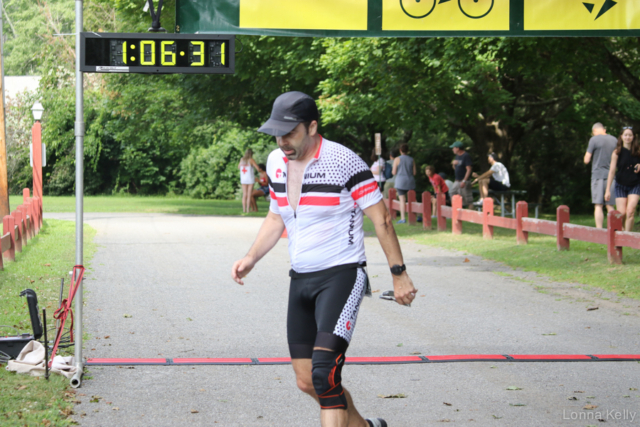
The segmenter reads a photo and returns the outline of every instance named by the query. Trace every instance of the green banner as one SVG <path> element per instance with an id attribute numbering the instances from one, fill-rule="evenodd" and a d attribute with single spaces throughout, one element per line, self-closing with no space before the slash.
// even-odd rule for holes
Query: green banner
<path id="1" fill-rule="evenodd" d="M 176 33 L 203 33 L 325 37 L 390 37 L 477 36 L 640 36 L 640 0 L 176 0 Z"/>

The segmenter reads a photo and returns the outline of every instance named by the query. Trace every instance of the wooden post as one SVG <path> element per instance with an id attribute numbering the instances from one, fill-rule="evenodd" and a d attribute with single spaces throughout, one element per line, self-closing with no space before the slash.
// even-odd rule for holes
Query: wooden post
<path id="1" fill-rule="evenodd" d="M 414 211 L 412 203 L 416 202 L 416 194 L 414 190 L 409 190 L 407 194 L 407 204 L 406 211 L 408 215 L 408 221 L 410 225 L 416 225 L 417 223 L 417 216 L 415 212 Z"/>
<path id="2" fill-rule="evenodd" d="M 557 251 L 570 250 L 570 240 L 564 237 L 564 224 L 570 222 L 570 210 L 568 206 L 562 205 L 557 208 L 557 221 L 556 225 L 557 243 Z"/>
<path id="3" fill-rule="evenodd" d="M 437 227 L 437 231 L 446 231 L 447 225 L 446 218 L 442 214 L 441 208 L 446 205 L 446 197 L 444 193 L 438 193 L 436 197 L 436 205 Z"/>
<path id="4" fill-rule="evenodd" d="M 618 210 L 609 211 L 607 218 L 607 252 L 609 263 L 614 264 L 622 264 L 622 247 L 615 246 L 615 237 L 616 231 L 620 231 L 623 230 L 622 214 Z"/>
<path id="5" fill-rule="evenodd" d="M 483 238 L 485 239 L 492 240 L 494 235 L 494 227 L 491 225 L 489 225 L 489 218 L 494 215 L 494 202 L 493 198 L 489 197 L 485 197 L 483 200 Z"/>
<path id="6" fill-rule="evenodd" d="M 26 226 L 26 213 L 25 209 L 23 205 L 20 205 L 16 207 L 16 211 L 15 212 L 19 215 L 20 219 L 18 226 L 19 225 L 21 229 L 22 245 L 23 247 L 27 245 L 28 243 L 27 242 L 29 237 L 28 232 L 28 230 Z"/>
<path id="7" fill-rule="evenodd" d="M 389 199 L 388 197 L 389 203 L 389 211 L 391 218 L 392 222 L 395 221 L 397 215 L 396 211 L 393 206 L 393 202 L 394 202 L 397 196 L 397 193 L 395 188 L 390 188 L 388 193 L 389 195 Z"/>
<path id="8" fill-rule="evenodd" d="M 11 237 L 11 245 L 10 249 L 4 252 L 3 255 L 6 258 L 11 261 L 15 261 L 15 251 L 16 247 L 15 238 L 15 232 L 14 221 L 13 216 L 7 215 L 3 217 L 3 235 L 9 233 Z"/>
<path id="9" fill-rule="evenodd" d="M 23 191 L 23 203 L 25 203 L 29 201 L 30 197 L 30 192 L 29 188 L 24 188 Z"/>
<path id="10" fill-rule="evenodd" d="M 462 205 L 463 201 L 461 195 L 454 195 L 452 199 L 452 233 L 455 235 L 462 235 L 462 221 L 458 219 L 459 217 L 459 209 L 462 209 Z"/>
<path id="11" fill-rule="evenodd" d="M 16 230 L 15 233 L 16 251 L 18 252 L 22 252 L 22 248 L 23 234 L 21 223 L 21 215 L 19 212 L 15 211 L 10 214 L 13 216 L 14 220 L 14 225 Z"/>
<path id="12" fill-rule="evenodd" d="M 26 223 L 28 231 L 28 235 L 31 240 L 35 235 L 33 223 L 32 203 L 29 201 L 23 204 L 25 211 L 27 215 L 27 221 Z"/>
<path id="13" fill-rule="evenodd" d="M 423 229 L 427 229 L 431 230 L 432 226 L 432 202 L 431 193 L 427 191 L 422 193 L 422 204 L 423 210 L 422 208 L 423 220 Z"/>
<path id="14" fill-rule="evenodd" d="M 519 201 L 516 205 L 516 224 L 517 244 L 528 244 L 528 232 L 523 230 L 523 218 L 528 217 L 528 206 L 527 202 L 523 201 Z"/>
<path id="15" fill-rule="evenodd" d="M 39 225 L 38 215 L 37 210 L 38 212 L 38 208 L 37 206 L 38 202 L 36 197 L 32 197 L 30 201 L 31 205 L 31 213 L 33 221 L 34 235 L 37 235 L 39 231 Z"/>
<path id="16" fill-rule="evenodd" d="M 7 162 L 6 137 L 5 126 L 4 89 L 3 85 L 3 75 L 4 71 L 2 61 L 3 61 L 2 46 L 0 46 L 0 70 L 2 70 L 2 74 L 0 74 L 0 93 L 2 96 L 2 100 L 0 100 L 0 215 L 3 217 L 10 214 L 9 194 L 8 185 Z M 0 31 L 2 27 L 0 18 Z"/>

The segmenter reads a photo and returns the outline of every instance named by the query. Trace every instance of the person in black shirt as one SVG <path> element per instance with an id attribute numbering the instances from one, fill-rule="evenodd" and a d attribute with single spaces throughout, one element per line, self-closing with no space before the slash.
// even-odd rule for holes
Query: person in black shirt
<path id="1" fill-rule="evenodd" d="M 615 189 L 616 209 L 623 214 L 623 220 L 625 224 L 625 231 L 632 231 L 634 223 L 634 216 L 636 208 L 640 199 L 640 147 L 638 146 L 637 137 L 633 132 L 632 127 L 624 127 L 622 133 L 618 139 L 617 147 L 611 156 L 611 161 L 605 196 L 605 200 L 609 201 L 611 197 L 610 187 L 613 180 L 614 172 L 617 170 L 615 177 Z"/>
<path id="2" fill-rule="evenodd" d="M 473 202 L 470 178 L 472 173 L 472 160 L 470 155 L 464 149 L 463 143 L 460 141 L 456 141 L 451 146 L 456 157 L 453 163 L 454 167 L 455 183 L 450 189 L 450 193 L 451 197 L 457 194 L 461 195 L 463 199 L 463 206 L 469 206 L 470 209 L 473 209 Z"/>

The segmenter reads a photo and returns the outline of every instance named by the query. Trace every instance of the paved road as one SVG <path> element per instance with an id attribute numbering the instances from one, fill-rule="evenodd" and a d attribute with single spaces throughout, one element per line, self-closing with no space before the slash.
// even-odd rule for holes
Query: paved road
<path id="1" fill-rule="evenodd" d="M 85 283 L 85 330 L 91 337 L 85 344 L 86 357 L 286 357 L 285 310 L 289 265 L 285 239 L 256 267 L 243 288 L 230 280 L 230 265 L 248 250 L 262 219 L 151 214 L 86 214 L 85 221 L 97 229 L 98 250 Z M 375 297 L 364 301 L 349 356 L 385 356 L 467 354 L 640 354 L 640 303 L 598 294 L 579 285 L 554 282 L 475 257 L 416 244 L 408 240 L 402 242 L 405 259 L 420 296 L 410 309 Z M 352 392 L 363 415 L 385 417 L 391 427 L 437 425 L 448 421 L 471 426 L 583 426 L 599 424 L 598 415 L 610 425 L 640 425 L 640 364 L 634 362 L 514 363 L 475 362 L 467 363 L 367 366 L 349 365 L 344 368 L 345 384 Z M 318 411 L 310 399 L 297 391 L 290 366 L 138 366 L 134 367 L 92 367 L 79 392 L 76 420 L 83 426 L 317 426 Z M 365 239 L 373 290 L 386 290 L 392 288 L 385 258 L 375 238 Z M 73 219 L 73 214 L 48 214 L 48 218 Z M 407 398 L 384 399 L 377 396 L 401 393 Z M 513 385 L 522 390 L 506 390 Z"/>

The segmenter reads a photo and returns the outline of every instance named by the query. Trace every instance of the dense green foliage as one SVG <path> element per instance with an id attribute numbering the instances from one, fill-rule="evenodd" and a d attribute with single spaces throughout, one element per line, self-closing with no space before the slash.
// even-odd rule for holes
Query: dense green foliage
<path id="1" fill-rule="evenodd" d="M 431 164 L 450 175 L 451 141 L 464 140 L 475 160 L 475 172 L 487 169 L 486 152 L 495 151 L 511 173 L 513 186 L 529 191 L 528 200 L 553 208 L 563 202 L 576 210 L 588 208 L 590 167 L 581 163 L 593 122 L 602 121 L 616 137 L 622 125 L 640 125 L 640 45 L 637 38 L 436 38 L 321 39 L 239 36 L 235 75 L 85 75 L 86 165 L 86 187 L 88 194 L 123 193 L 150 194 L 183 193 L 199 197 L 228 198 L 235 194 L 239 185 L 234 168 L 245 147 L 267 148 L 269 142 L 254 131 L 268 116 L 274 97 L 287 90 L 301 90 L 319 99 L 322 114 L 321 133 L 352 148 L 367 161 L 371 161 L 374 132 L 383 132 L 383 146 L 388 150 L 406 141 L 419 165 Z M 50 34 L 72 32 L 73 0 L 51 0 L 34 3 L 27 0 L 10 0 L 4 4 L 13 25 L 5 25 L 7 74 L 36 73 L 43 75 L 39 96 L 45 105 L 44 136 L 49 148 L 45 191 L 49 194 L 69 194 L 73 189 L 74 140 L 73 49 L 71 37 L 54 37 Z M 85 5 L 85 30 L 130 32 L 147 30 L 151 20 L 136 0 L 86 0 Z M 175 2 L 166 2 L 161 24 L 171 31 Z M 27 174 L 13 173 L 10 178 L 13 186 L 23 185 Z M 418 181 L 419 191 L 429 185 L 421 172 Z"/>

